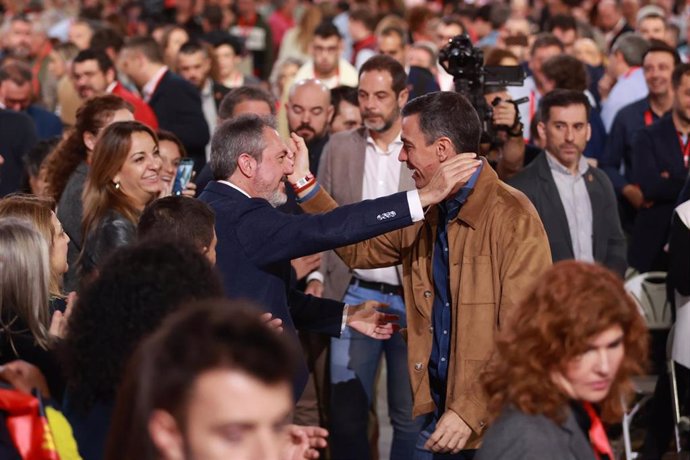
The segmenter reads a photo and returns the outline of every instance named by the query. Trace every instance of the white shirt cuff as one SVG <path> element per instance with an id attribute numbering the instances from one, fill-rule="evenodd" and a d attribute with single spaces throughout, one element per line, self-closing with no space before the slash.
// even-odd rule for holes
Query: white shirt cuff
<path id="1" fill-rule="evenodd" d="M 311 281 L 315 280 L 320 281 L 323 285 L 325 277 L 320 271 L 314 270 L 307 275 L 306 279 L 306 283 L 308 283 Z"/>
<path id="2" fill-rule="evenodd" d="M 415 189 L 407 192 L 407 197 L 410 214 L 412 221 L 415 222 L 420 221 L 424 219 L 424 213 L 419 196 L 419 192 Z"/>
<path id="3" fill-rule="evenodd" d="M 347 325 L 347 321 L 349 306 L 349 304 L 345 304 L 343 308 L 343 313 L 340 331 L 341 336 L 342 335 Z"/>

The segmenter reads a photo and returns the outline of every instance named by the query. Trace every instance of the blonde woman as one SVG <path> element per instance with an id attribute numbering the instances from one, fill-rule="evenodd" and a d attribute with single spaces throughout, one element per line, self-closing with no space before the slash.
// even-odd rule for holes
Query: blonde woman
<path id="1" fill-rule="evenodd" d="M 54 211 L 54 202 L 49 199 L 23 194 L 15 194 L 0 200 L 0 217 L 14 217 L 26 220 L 38 231 L 48 244 L 49 252 L 49 278 L 48 289 L 50 311 L 64 311 L 66 307 L 66 297 L 62 291 L 63 277 L 68 270 L 67 253 L 68 245 L 70 240 L 63 228 Z"/>
<path id="2" fill-rule="evenodd" d="M 0 365 L 20 358 L 38 367 L 46 378 L 52 395 L 59 399 L 64 387 L 59 369 L 51 348 L 63 320 L 67 315 L 63 316 L 60 312 L 55 313 L 51 324 L 48 289 L 50 284 L 49 246 L 47 241 L 29 221 L 12 217 L 0 218 Z"/>

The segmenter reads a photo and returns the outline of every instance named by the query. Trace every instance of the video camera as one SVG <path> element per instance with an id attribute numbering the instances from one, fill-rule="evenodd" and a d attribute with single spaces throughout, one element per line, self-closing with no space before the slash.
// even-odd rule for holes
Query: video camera
<path id="1" fill-rule="evenodd" d="M 509 86 L 522 86 L 525 79 L 525 72 L 521 66 L 484 66 L 483 51 L 474 47 L 468 35 L 462 34 L 451 39 L 446 47 L 442 48 L 439 52 L 439 62 L 446 71 L 454 77 L 455 91 L 469 99 L 478 114 L 483 127 L 482 143 L 490 142 L 494 144 L 497 130 L 508 130 L 509 126 L 494 126 L 492 121 L 493 115 L 493 108 L 500 103 L 500 99 L 494 100 L 491 105 L 487 103 L 484 95 L 486 86 L 504 87 Z M 518 104 L 527 101 L 513 101 L 513 103 Z"/>

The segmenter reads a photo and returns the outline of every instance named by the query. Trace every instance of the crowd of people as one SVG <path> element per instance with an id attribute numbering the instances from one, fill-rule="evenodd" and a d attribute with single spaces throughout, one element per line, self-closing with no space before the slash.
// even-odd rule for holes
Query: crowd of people
<path id="1" fill-rule="evenodd" d="M 617 459 L 613 436 L 633 393 L 633 378 L 650 372 L 660 376 L 647 414 L 640 459 L 660 459 L 670 447 L 674 425 L 665 348 L 682 349 L 690 324 L 690 154 L 690 2 L 651 0 L 514 0 L 499 2 L 384 0 L 181 0 L 149 1 L 10 0 L 0 6 L 0 457 L 111 459 L 380 459 L 379 377 L 385 365 L 391 460 Z M 624 280 L 651 272 L 665 280 L 676 334 L 651 334 Z M 44 439 L 16 429 L 18 406 L 35 400 L 47 422 Z M 679 361 L 672 368 L 683 413 L 690 385 L 690 370 Z M 492 78 L 494 66 L 520 78 Z"/>

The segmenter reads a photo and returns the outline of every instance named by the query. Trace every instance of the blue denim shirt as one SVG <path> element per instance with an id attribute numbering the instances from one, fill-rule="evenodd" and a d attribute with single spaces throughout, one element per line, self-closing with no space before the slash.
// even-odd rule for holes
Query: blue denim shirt
<path id="1" fill-rule="evenodd" d="M 445 410 L 445 406 L 450 348 L 450 341 L 452 322 L 451 306 L 452 302 L 449 280 L 449 248 L 447 232 L 447 223 L 456 217 L 460 209 L 473 189 L 483 166 L 480 166 L 465 185 L 458 192 L 454 197 L 439 204 L 439 222 L 433 254 L 433 280 L 435 296 L 432 308 L 433 341 L 431 354 L 428 366 L 430 381 L 431 394 L 436 406 L 436 413 L 439 417 Z"/>

